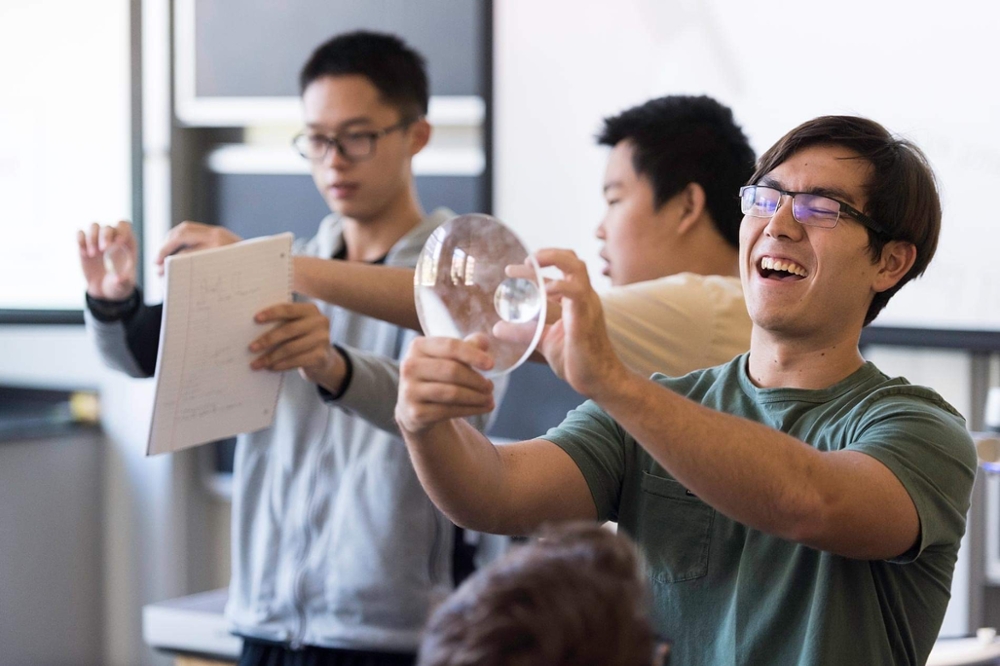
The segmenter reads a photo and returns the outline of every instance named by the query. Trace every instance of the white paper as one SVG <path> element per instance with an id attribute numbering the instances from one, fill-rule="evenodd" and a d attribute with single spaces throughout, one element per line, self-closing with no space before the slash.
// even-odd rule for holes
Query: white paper
<path id="1" fill-rule="evenodd" d="M 266 307 L 291 300 L 291 233 L 240 242 L 219 248 L 168 257 L 166 264 L 166 289 L 157 362 L 155 402 L 146 455 L 174 451 L 271 426 L 283 374 L 264 370 L 252 371 L 249 366 L 255 355 L 248 351 L 248 345 L 268 328 L 253 321 L 254 314 Z"/>

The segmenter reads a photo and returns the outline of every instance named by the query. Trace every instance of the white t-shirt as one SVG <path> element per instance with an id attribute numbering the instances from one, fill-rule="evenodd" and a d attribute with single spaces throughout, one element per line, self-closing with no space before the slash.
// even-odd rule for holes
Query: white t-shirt
<path id="1" fill-rule="evenodd" d="M 601 295 L 608 332 L 616 350 L 623 362 L 634 370 L 648 376 L 656 371 L 671 376 L 682 376 L 694 370 L 720 365 L 749 349 L 751 326 L 738 277 L 683 273 L 613 288 Z"/>

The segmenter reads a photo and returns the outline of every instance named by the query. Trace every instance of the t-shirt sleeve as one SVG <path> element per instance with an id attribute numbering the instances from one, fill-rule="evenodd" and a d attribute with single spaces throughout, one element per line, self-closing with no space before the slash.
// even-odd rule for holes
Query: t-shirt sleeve
<path id="1" fill-rule="evenodd" d="M 614 287 L 601 295 L 607 331 L 617 354 L 628 367 L 647 377 L 656 372 L 675 377 L 685 375 L 692 371 L 725 363 L 748 349 L 751 328 L 738 279 L 715 276 L 708 277 L 689 274 L 680 274 L 652 280 Z"/>
<path id="2" fill-rule="evenodd" d="M 542 438 L 557 445 L 569 455 L 581 471 L 590 489 L 598 514 L 598 519 L 602 521 L 609 520 L 617 521 L 628 448 L 628 436 L 617 423 L 592 401 L 588 401 L 571 412 L 560 425 L 549 430 Z"/>
<path id="3" fill-rule="evenodd" d="M 612 288 L 601 296 L 607 330 L 615 350 L 624 363 L 637 372 L 648 377 L 656 371 L 673 376 L 684 375 L 698 366 L 701 359 L 698 347 L 710 338 L 711 320 L 710 305 L 702 298 L 698 298 L 701 292 L 675 279 L 644 282 Z"/>
<path id="4" fill-rule="evenodd" d="M 899 563 L 914 562 L 925 550 L 937 547 L 955 548 L 963 537 L 977 465 L 977 459 L 973 442 L 966 428 L 964 419 L 933 396 L 922 396 L 918 387 L 898 387 L 893 394 L 876 401 L 867 409 L 856 440 L 847 449 L 862 452 L 882 462 L 897 477 L 909 494 L 916 508 L 920 523 L 920 536 L 915 547 L 891 561 Z"/>

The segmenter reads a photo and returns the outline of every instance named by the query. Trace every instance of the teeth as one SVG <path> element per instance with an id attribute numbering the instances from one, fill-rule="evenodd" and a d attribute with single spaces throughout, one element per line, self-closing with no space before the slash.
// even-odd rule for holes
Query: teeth
<path id="1" fill-rule="evenodd" d="M 776 270 L 786 272 L 803 277 L 805 277 L 807 274 L 804 268 L 793 262 L 789 261 L 784 261 L 765 256 L 761 260 L 761 266 L 763 269 Z"/>

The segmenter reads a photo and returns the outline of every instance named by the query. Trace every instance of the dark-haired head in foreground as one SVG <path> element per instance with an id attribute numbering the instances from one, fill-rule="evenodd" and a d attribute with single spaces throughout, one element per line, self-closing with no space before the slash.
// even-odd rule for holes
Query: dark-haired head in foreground
<path id="1" fill-rule="evenodd" d="M 419 666 L 643 666 L 664 662 L 665 648 L 659 648 L 647 616 L 647 591 L 637 551 L 630 541 L 592 523 L 575 523 L 543 528 L 532 543 L 518 547 L 468 580 L 432 615 L 421 646 Z"/>

